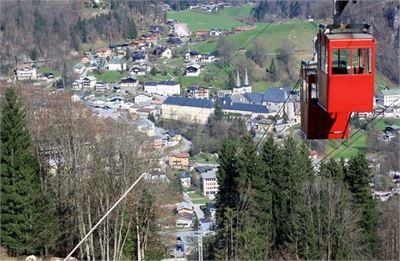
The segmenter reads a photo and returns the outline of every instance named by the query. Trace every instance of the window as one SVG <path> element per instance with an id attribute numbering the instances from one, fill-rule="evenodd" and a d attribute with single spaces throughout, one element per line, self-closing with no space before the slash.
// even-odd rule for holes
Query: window
<path id="1" fill-rule="evenodd" d="M 302 96 L 302 102 L 307 102 L 307 84 L 308 84 L 306 80 L 302 80 L 301 90 Z"/>
<path id="2" fill-rule="evenodd" d="M 371 48 L 360 48 L 346 49 L 342 49 L 332 49 L 332 74 L 371 74 Z"/>
<path id="3" fill-rule="evenodd" d="M 327 50 L 324 44 L 321 44 L 320 61 L 320 70 L 321 70 L 325 72 L 327 72 Z"/>

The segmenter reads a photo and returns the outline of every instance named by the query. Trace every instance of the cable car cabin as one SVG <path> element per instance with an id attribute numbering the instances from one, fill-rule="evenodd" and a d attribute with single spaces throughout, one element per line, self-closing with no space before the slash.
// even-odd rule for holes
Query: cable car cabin
<path id="1" fill-rule="evenodd" d="M 304 136 L 308 139 L 341 139 L 349 137 L 349 125 L 350 113 L 346 112 L 332 113 L 327 112 L 322 108 L 318 102 L 317 73 L 317 64 L 311 65 L 307 64 L 302 64 L 301 72 L 300 73 L 302 82 L 300 95 L 301 103 L 301 125 Z"/>
<path id="2" fill-rule="evenodd" d="M 374 39 L 371 34 L 369 25 L 351 25 L 353 28 L 337 29 L 332 29 L 332 26 L 323 26 L 318 35 L 317 47 L 318 57 L 318 100 L 320 105 L 329 113 L 350 112 L 369 112 L 373 110 L 374 88 L 375 48 L 375 44 Z"/>

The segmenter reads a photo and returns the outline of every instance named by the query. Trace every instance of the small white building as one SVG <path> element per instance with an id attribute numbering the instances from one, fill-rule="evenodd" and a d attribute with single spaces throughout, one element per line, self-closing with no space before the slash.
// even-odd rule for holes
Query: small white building
<path id="1" fill-rule="evenodd" d="M 190 35 L 188 28 L 188 25 L 185 23 L 174 23 L 174 32 L 180 37 L 186 37 Z"/>
<path id="2" fill-rule="evenodd" d="M 82 79 L 82 88 L 87 89 L 94 89 L 96 85 L 97 81 L 95 77 L 93 76 L 88 76 Z"/>
<path id="3" fill-rule="evenodd" d="M 172 49 L 168 47 L 166 47 L 158 46 L 154 51 L 154 55 L 160 56 L 162 58 L 168 59 L 172 58 Z"/>
<path id="4" fill-rule="evenodd" d="M 183 213 L 177 215 L 176 223 L 176 227 L 184 228 L 188 228 L 192 227 L 193 221 L 193 214 Z"/>
<path id="5" fill-rule="evenodd" d="M 119 57 L 113 57 L 109 63 L 108 64 L 108 69 L 111 71 L 125 71 L 126 69 L 126 63 L 124 59 Z"/>
<path id="6" fill-rule="evenodd" d="M 191 184 L 191 173 L 187 171 L 180 173 L 180 178 L 182 186 L 182 187 L 186 188 L 190 188 Z"/>
<path id="7" fill-rule="evenodd" d="M 218 168 L 214 168 L 202 173 L 201 174 L 201 188 L 202 194 L 206 197 L 210 199 L 214 199 L 218 191 L 219 187 L 217 179 L 217 174 Z"/>
<path id="8" fill-rule="evenodd" d="M 201 71 L 200 67 L 202 67 L 198 64 L 190 64 L 192 65 L 188 65 L 185 70 L 185 75 L 188 76 L 192 77 L 199 76 Z"/>
<path id="9" fill-rule="evenodd" d="M 400 88 L 396 88 L 398 89 L 388 89 L 382 90 L 378 93 L 377 98 L 377 105 L 381 107 L 387 107 L 391 108 L 396 107 L 400 105 Z"/>
<path id="10" fill-rule="evenodd" d="M 160 82 L 148 82 L 144 83 L 144 90 L 145 92 L 167 96 L 180 95 L 180 84 L 174 81 L 162 81 Z"/>
<path id="11" fill-rule="evenodd" d="M 127 89 L 134 88 L 138 86 L 138 81 L 136 77 L 135 76 L 131 76 L 120 80 L 119 84 L 122 89 Z"/>
<path id="12" fill-rule="evenodd" d="M 26 64 L 22 64 L 17 66 L 16 73 L 17 80 L 36 80 L 37 78 L 37 71 L 35 66 L 33 65 Z"/>
<path id="13" fill-rule="evenodd" d="M 79 63 L 75 65 L 74 68 L 74 72 L 78 74 L 82 74 L 85 70 L 85 66 L 81 63 Z"/>
<path id="14" fill-rule="evenodd" d="M 134 103 L 139 104 L 148 104 L 150 103 L 152 99 L 152 95 L 151 95 L 147 93 L 143 93 L 136 95 L 133 99 Z"/>

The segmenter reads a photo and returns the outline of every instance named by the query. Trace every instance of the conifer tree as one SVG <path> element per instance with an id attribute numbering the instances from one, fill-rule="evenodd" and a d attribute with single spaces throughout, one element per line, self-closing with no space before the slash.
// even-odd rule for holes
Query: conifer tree
<path id="1" fill-rule="evenodd" d="M 282 155 L 280 149 L 274 141 L 273 137 L 269 136 L 263 145 L 260 153 L 261 155 L 262 167 L 261 167 L 263 175 L 257 185 L 255 183 L 258 193 L 257 193 L 262 213 L 260 220 L 263 227 L 262 231 L 265 241 L 268 242 L 269 250 L 273 247 L 276 242 L 277 234 L 276 230 L 277 226 L 277 221 L 281 219 L 280 214 L 279 210 L 281 192 L 279 186 L 282 175 L 278 175 L 282 168 Z"/>
<path id="2" fill-rule="evenodd" d="M 353 196 L 354 204 L 362 209 L 362 216 L 360 225 L 363 231 L 364 243 L 367 250 L 367 258 L 376 258 L 379 254 L 380 245 L 379 247 L 377 230 L 378 226 L 378 220 L 379 216 L 377 208 L 377 203 L 373 198 L 369 183 L 372 176 L 372 173 L 368 165 L 368 162 L 366 158 L 363 154 L 358 154 L 349 160 L 344 179 L 349 188 L 349 189 Z"/>
<path id="3" fill-rule="evenodd" d="M 216 202 L 217 208 L 216 219 L 218 227 L 217 242 L 217 246 L 219 254 L 219 259 L 234 259 L 234 236 L 235 230 L 233 225 L 237 223 L 234 219 L 235 211 L 238 201 L 238 187 L 237 183 L 238 173 L 236 170 L 236 154 L 237 150 L 236 141 L 232 138 L 228 138 L 223 143 L 219 155 L 219 163 L 220 165 L 218 173 L 218 177 L 219 191 L 216 197 Z"/>
<path id="4" fill-rule="evenodd" d="M 26 118 L 25 113 L 22 108 L 13 89 L 9 88 L 5 90 L 5 96 L 1 106 L 0 147 L 0 154 L 1 192 L 0 203 L 1 207 L 0 224 L 0 233 L 1 245 L 7 249 L 10 255 L 32 254 L 36 254 L 39 248 L 38 243 L 38 236 L 36 233 L 41 229 L 41 210 L 38 203 L 41 199 L 40 186 L 40 182 L 38 172 L 38 165 L 32 149 L 30 136 L 26 124 Z"/>

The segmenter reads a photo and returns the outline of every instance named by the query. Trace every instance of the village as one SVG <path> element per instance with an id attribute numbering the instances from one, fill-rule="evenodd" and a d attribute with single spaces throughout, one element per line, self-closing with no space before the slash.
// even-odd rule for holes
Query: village
<path id="1" fill-rule="evenodd" d="M 166 182 L 178 180 L 182 189 L 183 200 L 170 208 L 176 213 L 175 229 L 177 241 L 171 249 L 171 257 L 181 257 L 189 255 L 191 251 L 197 248 L 198 238 L 208 233 L 213 233 L 212 229 L 215 224 L 215 196 L 218 191 L 218 163 L 217 155 L 200 153 L 196 155 L 190 155 L 191 141 L 183 135 L 179 128 L 164 129 L 156 122 L 173 120 L 191 124 L 206 124 L 219 106 L 225 117 L 237 118 L 245 122 L 246 129 L 254 134 L 256 141 L 269 132 L 279 140 L 290 134 L 299 132 L 300 116 L 300 90 L 293 90 L 291 86 L 277 86 L 269 88 L 263 92 L 253 92 L 252 81 L 247 69 L 242 70 L 235 68 L 235 87 L 215 86 L 212 81 L 207 84 L 201 76 L 212 75 L 216 70 L 215 64 L 220 59 L 216 53 L 202 53 L 189 47 L 195 43 L 253 29 L 250 27 L 236 27 L 229 30 L 219 28 L 198 30 L 190 33 L 188 25 L 169 18 L 166 23 L 150 25 L 135 41 L 123 43 L 114 43 L 80 54 L 79 60 L 71 69 L 76 77 L 69 87 L 51 70 L 46 71 L 40 70 L 33 64 L 19 64 L 15 69 L 15 81 L 29 81 L 54 91 L 69 91 L 74 102 L 83 103 L 100 117 L 126 120 L 139 131 L 144 133 L 152 140 L 154 148 L 162 155 L 159 172 L 145 176 L 151 180 L 157 179 Z M 392 103 L 400 98 L 400 89 L 380 90 L 375 99 L 375 113 L 358 115 L 362 118 L 367 118 L 385 109 L 384 118 L 400 118 L 400 102 Z M 374 191 L 375 196 L 385 201 L 392 195 L 400 195 L 400 171 L 391 171 L 390 175 L 396 188 L 391 191 Z M 400 126 L 394 125 L 384 128 L 379 138 L 382 142 L 389 143 L 400 133 Z M 209 13 L 219 7 L 213 5 L 193 6 Z M 322 155 L 312 150 L 310 156 L 316 165 Z M 371 167 L 378 168 L 373 159 L 371 159 Z M 188 48 L 182 51 L 183 46 Z"/>

